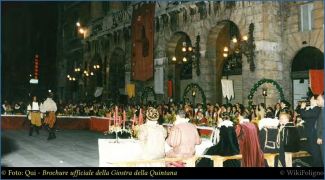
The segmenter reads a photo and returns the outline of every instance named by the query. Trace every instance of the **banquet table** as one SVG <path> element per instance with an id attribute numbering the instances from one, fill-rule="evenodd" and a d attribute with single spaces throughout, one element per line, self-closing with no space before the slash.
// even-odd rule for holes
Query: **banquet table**
<path id="1" fill-rule="evenodd" d="M 140 160 L 142 150 L 141 149 L 140 142 L 139 140 L 131 139 L 119 139 L 117 143 L 115 139 L 98 139 L 99 159 L 99 167 L 112 167 L 117 166 L 116 163 L 129 161 L 133 161 Z M 205 150 L 213 145 L 212 141 L 208 139 L 202 138 L 202 141 L 200 145 L 196 145 L 195 150 L 196 148 L 196 153 L 195 155 L 199 156 L 204 154 Z M 171 148 L 166 142 L 165 145 L 165 152 L 168 152 Z"/>
<path id="2" fill-rule="evenodd" d="M 112 125 L 113 123 L 113 119 L 110 119 L 106 117 L 86 116 L 57 116 L 57 120 L 55 124 L 56 128 L 64 130 L 64 129 L 69 130 L 88 130 L 98 132 L 102 132 L 100 133 L 107 131 L 109 127 L 109 122 L 110 120 Z M 4 130 L 19 130 L 28 129 L 29 127 L 29 120 L 27 119 L 27 115 L 1 115 L 1 129 Z M 202 138 L 203 137 L 208 137 L 206 138 L 212 137 L 213 132 L 216 131 L 214 127 L 201 126 L 197 126 L 197 128 Z M 163 124 L 166 128 L 171 126 L 172 128 L 173 124 Z"/>
<path id="3" fill-rule="evenodd" d="M 81 130 L 89 130 L 90 128 L 90 121 L 91 117 L 85 116 L 57 116 L 55 127 L 60 129 Z M 4 130 L 19 130 L 28 129 L 29 127 L 29 120 L 27 119 L 27 115 L 1 115 L 1 129 Z"/>

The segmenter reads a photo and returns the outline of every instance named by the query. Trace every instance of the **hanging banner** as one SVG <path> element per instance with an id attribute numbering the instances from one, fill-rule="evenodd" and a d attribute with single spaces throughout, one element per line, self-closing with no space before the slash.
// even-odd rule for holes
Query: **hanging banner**
<path id="1" fill-rule="evenodd" d="M 172 97 L 173 95 L 173 85 L 172 80 L 168 80 L 167 84 L 168 90 L 168 97 Z"/>
<path id="2" fill-rule="evenodd" d="M 154 23 L 155 7 L 155 3 L 145 3 L 137 5 L 133 6 L 132 23 L 132 64 L 132 80 L 146 81 L 153 77 L 153 69 L 154 71 L 153 62 L 153 53 L 154 31 Z"/>
<path id="3" fill-rule="evenodd" d="M 324 91 L 324 71 L 323 69 L 319 70 L 311 70 L 313 69 L 309 70 L 310 87 L 313 94 L 315 95 L 319 95 L 323 93 Z"/>
<path id="4" fill-rule="evenodd" d="M 154 90 L 156 94 L 164 94 L 164 85 L 163 87 L 164 81 L 164 71 L 163 67 L 157 67 L 155 68 L 154 83 Z"/>
<path id="5" fill-rule="evenodd" d="M 221 82 L 222 86 L 222 90 L 223 96 L 224 98 L 228 98 L 229 101 L 231 99 L 235 97 L 234 96 L 233 81 L 232 80 L 222 79 Z"/>
<path id="6" fill-rule="evenodd" d="M 129 99 L 130 98 L 135 97 L 135 84 L 127 84 L 126 87 L 126 91 Z"/>

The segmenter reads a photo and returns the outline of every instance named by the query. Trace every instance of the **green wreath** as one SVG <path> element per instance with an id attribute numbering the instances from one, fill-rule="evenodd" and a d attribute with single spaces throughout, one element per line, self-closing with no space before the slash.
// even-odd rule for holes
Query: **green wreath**
<path id="1" fill-rule="evenodd" d="M 203 106 L 205 110 L 206 108 L 206 98 L 205 94 L 203 90 L 199 85 L 195 83 L 192 83 L 188 85 L 187 86 L 184 91 L 183 96 L 183 101 L 185 104 L 185 100 L 186 100 L 189 93 L 191 96 L 193 91 L 197 92 L 201 92 L 200 93 L 202 96 Z"/>
<path id="2" fill-rule="evenodd" d="M 256 92 L 258 87 L 265 83 L 269 83 L 275 86 L 278 91 L 280 95 L 280 99 L 283 100 L 285 100 L 283 90 L 279 84 L 275 81 L 271 79 L 262 79 L 258 81 L 258 82 L 254 84 L 252 89 L 251 89 L 249 94 L 248 97 L 249 107 L 251 107 L 253 102 L 252 100 L 255 92 Z"/>
<path id="3" fill-rule="evenodd" d="M 153 88 L 151 87 L 146 87 L 142 90 L 141 99 L 142 102 L 147 101 L 147 98 L 150 96 L 148 95 L 152 95 L 154 99 L 155 102 L 156 100 L 156 95 Z"/>

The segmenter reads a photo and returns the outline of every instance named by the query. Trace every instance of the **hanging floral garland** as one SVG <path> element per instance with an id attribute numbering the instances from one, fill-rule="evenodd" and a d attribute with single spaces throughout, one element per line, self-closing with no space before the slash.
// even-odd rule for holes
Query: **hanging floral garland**
<path id="1" fill-rule="evenodd" d="M 142 102 L 146 102 L 148 98 L 149 97 L 153 97 L 155 102 L 156 100 L 156 95 L 153 88 L 151 87 L 145 87 L 142 91 L 141 96 L 141 100 Z"/>
<path id="2" fill-rule="evenodd" d="M 252 100 L 254 95 L 258 88 L 259 87 L 263 84 L 265 83 L 269 83 L 276 87 L 276 88 L 278 91 L 280 95 L 280 99 L 283 100 L 285 100 L 283 90 L 279 84 L 275 81 L 271 79 L 262 79 L 260 80 L 256 83 L 254 84 L 252 90 L 251 88 L 250 92 L 248 96 L 248 100 L 249 106 L 250 108 L 253 102 Z"/>
<path id="3" fill-rule="evenodd" d="M 189 99 L 188 95 L 192 97 L 192 93 L 195 92 L 197 96 L 198 93 L 200 93 L 202 98 L 204 110 L 206 106 L 206 97 L 203 90 L 198 84 L 192 83 L 190 84 L 185 88 L 183 96 L 183 101 L 184 103 L 186 99 Z"/>

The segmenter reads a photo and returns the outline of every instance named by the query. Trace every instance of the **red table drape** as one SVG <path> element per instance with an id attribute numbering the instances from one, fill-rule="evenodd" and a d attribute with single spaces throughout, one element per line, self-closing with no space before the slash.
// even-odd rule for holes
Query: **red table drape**
<path id="1" fill-rule="evenodd" d="M 60 129 L 81 130 L 89 130 L 90 128 L 90 118 L 88 117 L 63 117 L 65 116 L 57 117 L 55 126 Z M 28 129 L 29 127 L 29 120 L 27 120 L 27 116 L 25 115 L 1 115 L 1 129 L 4 130 L 17 130 Z"/>
<path id="2" fill-rule="evenodd" d="M 311 69 L 313 70 L 309 70 L 310 86 L 311 90 L 314 95 L 318 95 L 323 93 L 324 91 L 324 71 L 323 69 L 319 70 L 317 70 Z"/>
<path id="3" fill-rule="evenodd" d="M 108 118 L 92 117 L 90 119 L 90 129 L 91 131 L 104 132 L 108 130 L 109 126 L 109 120 Z M 111 123 L 113 124 L 112 121 Z"/>

